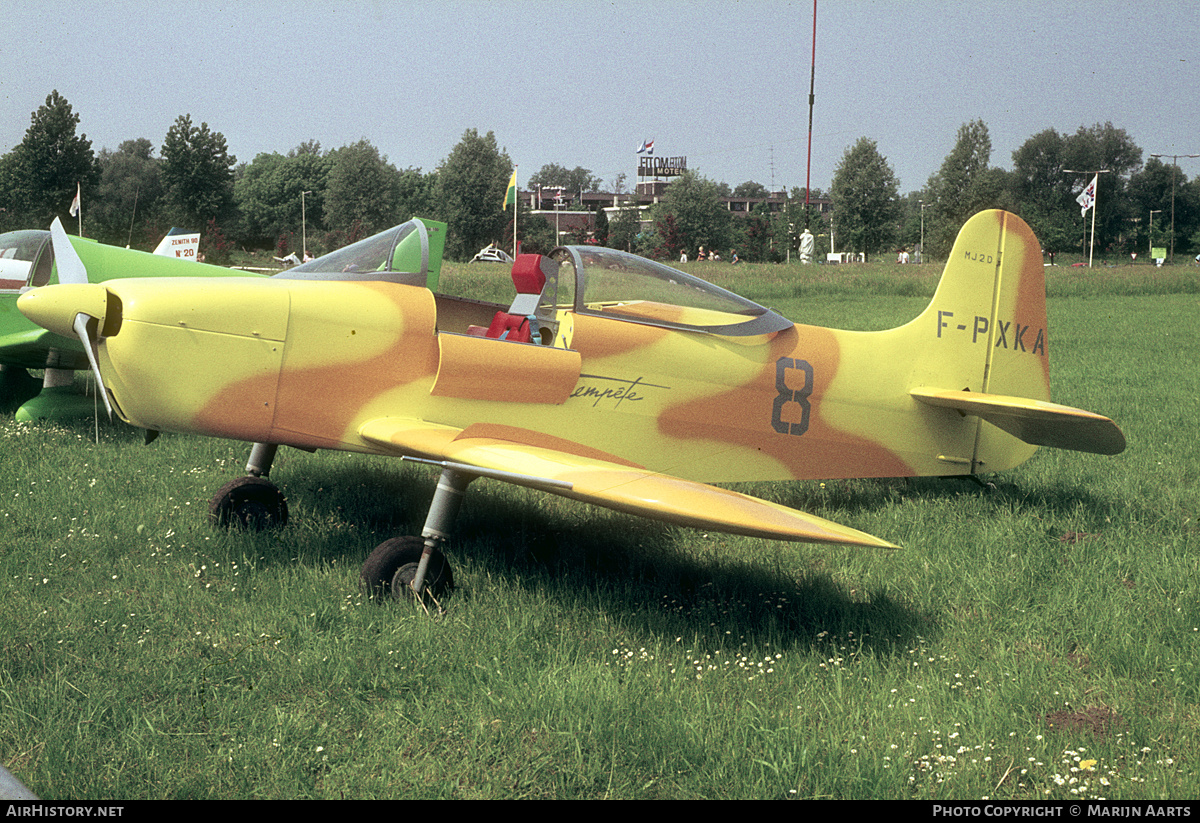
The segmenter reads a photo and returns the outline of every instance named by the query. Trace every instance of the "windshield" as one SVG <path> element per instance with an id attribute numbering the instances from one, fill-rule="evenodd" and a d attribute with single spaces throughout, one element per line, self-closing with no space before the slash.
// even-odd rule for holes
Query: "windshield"
<path id="1" fill-rule="evenodd" d="M 734 336 L 758 335 L 788 328 L 792 323 L 771 310 L 698 278 L 654 261 L 612 249 L 588 246 L 570 246 L 557 248 L 551 255 L 560 262 L 560 280 L 569 280 L 572 268 L 575 282 L 574 308 L 578 312 L 673 328 L 696 330 Z"/>
<path id="2" fill-rule="evenodd" d="M 424 286 L 436 291 L 440 270 L 441 250 L 440 245 L 444 240 L 444 227 L 432 221 L 414 219 L 276 275 L 280 279 L 352 280 L 384 280 Z M 431 239 L 437 243 L 436 254 L 431 255 L 430 247 Z M 434 233 L 440 234 L 435 239 L 430 235 Z"/>
<path id="3" fill-rule="evenodd" d="M 35 286 L 44 285 L 49 281 L 51 269 L 52 255 L 49 250 L 50 232 L 42 230 L 26 230 L 0 234 L 0 290 L 12 290 L 19 289 L 27 285 L 31 268 L 37 262 L 35 282 L 29 284 Z"/>

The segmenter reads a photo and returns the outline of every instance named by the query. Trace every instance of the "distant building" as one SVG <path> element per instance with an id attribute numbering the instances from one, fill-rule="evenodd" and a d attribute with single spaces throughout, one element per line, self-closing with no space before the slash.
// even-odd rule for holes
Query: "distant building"
<path id="1" fill-rule="evenodd" d="M 568 192 L 555 188 L 542 188 L 520 192 L 519 196 L 524 200 L 531 213 L 540 215 L 553 227 L 557 223 L 560 235 L 591 233 L 595 228 L 595 215 L 601 209 L 606 210 L 610 222 L 615 220 L 623 202 L 627 208 L 630 200 L 635 200 L 637 206 L 643 213 L 660 200 L 670 181 L 658 180 L 637 183 L 635 192 L 620 195 L 610 192 Z M 770 213 L 783 211 L 787 202 L 786 192 L 777 191 L 766 197 L 720 197 L 733 216 L 744 218 L 752 213 L 756 206 L 765 203 Z M 824 220 L 829 220 L 832 213 L 832 201 L 827 198 L 811 198 L 810 203 L 821 215 Z M 796 205 L 803 206 L 803 201 L 797 201 Z"/>

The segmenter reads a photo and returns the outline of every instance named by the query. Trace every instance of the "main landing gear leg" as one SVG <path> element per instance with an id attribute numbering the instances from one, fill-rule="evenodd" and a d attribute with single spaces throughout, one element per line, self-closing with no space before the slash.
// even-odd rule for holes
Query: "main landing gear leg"
<path id="1" fill-rule="evenodd" d="M 424 541 L 424 548 L 414 577 L 411 584 L 411 590 L 419 596 L 424 587 L 432 553 L 448 538 L 449 531 L 462 503 L 466 488 L 476 477 L 450 468 L 443 468 L 421 535 Z"/>
<path id="2" fill-rule="evenodd" d="M 247 474 L 256 477 L 268 477 L 278 449 L 277 444 L 255 443 L 252 448 L 246 467 Z"/>

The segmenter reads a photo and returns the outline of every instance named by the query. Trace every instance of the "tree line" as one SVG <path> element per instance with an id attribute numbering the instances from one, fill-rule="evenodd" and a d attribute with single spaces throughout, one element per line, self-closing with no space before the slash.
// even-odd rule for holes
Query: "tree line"
<path id="1" fill-rule="evenodd" d="M 921 190 L 900 197 L 896 177 L 874 141 L 864 137 L 847 149 L 835 173 L 832 189 L 834 227 L 841 247 L 874 254 L 920 245 L 923 213 L 926 257 L 945 258 L 962 224 L 976 211 L 998 207 L 1018 214 L 1030 224 L 1048 256 L 1086 251 L 1091 241 L 1092 211 L 1084 215 L 1077 198 L 1099 170 L 1095 220 L 1096 254 L 1129 262 L 1133 253 L 1146 260 L 1153 246 L 1191 255 L 1200 250 L 1200 178 L 1189 181 L 1171 158 L 1152 155 L 1143 163 L 1143 153 L 1124 130 L 1107 123 L 1081 127 L 1069 135 L 1050 128 L 1032 136 L 1012 153 L 1012 171 L 991 166 L 992 145 L 986 124 L 979 119 L 961 125 L 951 152 Z"/>
<path id="2" fill-rule="evenodd" d="M 733 189 L 691 171 L 673 181 L 653 207 L 639 211 L 637 198 L 623 191 L 623 174 L 614 186 L 621 205 L 614 221 L 601 214 L 591 241 L 663 259 L 677 259 L 684 251 L 693 257 L 700 248 L 749 261 L 780 261 L 796 249 L 799 233 L 808 226 L 815 236 L 818 257 L 831 250 L 884 254 L 922 247 L 926 259 L 945 259 L 962 225 L 976 212 L 995 207 L 1019 214 L 1031 225 L 1051 261 L 1058 254 L 1088 253 L 1093 213 L 1083 214 L 1077 198 L 1099 169 L 1095 229 L 1097 255 L 1113 260 L 1148 259 L 1152 247 L 1190 256 L 1200 251 L 1200 177 L 1190 181 L 1170 157 L 1150 155 L 1143 164 L 1143 153 L 1125 131 L 1108 123 L 1082 126 L 1069 135 L 1050 128 L 1031 137 L 1014 152 L 1011 172 L 991 165 L 992 144 L 986 123 L 978 119 L 961 125 L 950 153 L 921 189 L 901 196 L 894 171 L 873 140 L 863 137 L 847 148 L 836 169 L 829 193 L 814 189 L 812 197 L 832 201 L 831 220 L 804 206 L 806 190 L 793 187 L 780 209 L 778 201 L 760 203 L 745 216 L 733 217 L 721 197 L 768 197 L 767 188 L 750 180 Z M 562 185 L 569 191 L 596 191 L 586 169 L 570 171 L 551 163 L 534 177 L 544 185 Z"/>
<path id="3" fill-rule="evenodd" d="M 184 114 L 176 118 L 160 147 L 143 137 L 94 153 L 69 102 L 54 90 L 33 115 L 23 141 L 0 158 L 0 231 L 47 227 L 56 215 L 66 222 L 77 185 L 82 194 L 85 234 L 107 243 L 151 249 L 172 225 L 201 231 L 208 260 L 221 263 L 233 248 L 272 249 L 279 257 L 305 247 L 319 255 L 418 215 L 443 220 L 449 224 L 446 252 L 450 259 L 467 259 L 487 243 L 510 239 L 515 211 L 524 250 L 546 252 L 556 244 L 553 227 L 544 220 L 527 218 L 525 202 L 508 211 L 501 208 L 513 165 L 493 134 L 470 129 L 435 170 L 396 167 L 366 139 L 330 151 L 309 140 L 285 153 L 261 153 L 247 164 L 230 155 L 224 135 Z M 1097 251 L 1111 255 L 1148 254 L 1151 245 L 1191 255 L 1200 249 L 1200 178 L 1190 181 L 1175 165 L 1152 155 L 1143 165 L 1142 152 L 1122 129 L 1100 123 L 1066 135 L 1047 128 L 1014 151 L 1012 172 L 991 166 L 991 140 L 983 120 L 963 123 L 951 152 L 921 190 L 901 196 L 896 176 L 873 140 L 863 137 L 845 150 L 827 194 L 833 205 L 832 224 L 804 205 L 805 189 L 793 187 L 783 204 L 761 202 L 746 215 L 734 217 L 721 197 L 767 198 L 767 188 L 751 180 L 731 188 L 691 171 L 673 181 L 655 205 L 643 210 L 621 173 L 611 185 L 619 206 L 611 214 L 597 212 L 594 232 L 566 238 L 567 242 L 598 243 L 668 260 L 703 249 L 748 261 L 780 261 L 788 256 L 805 226 L 818 236 L 817 254 L 830 250 L 887 253 L 924 244 L 926 259 L 945 257 L 962 223 L 981 208 L 1003 208 L 1025 217 L 1050 255 L 1083 249 L 1087 224 L 1075 199 L 1097 168 L 1111 170 L 1100 175 L 1096 221 Z M 561 187 L 569 200 L 600 189 L 602 182 L 587 169 L 548 163 L 528 179 L 529 188 Z"/>
<path id="4" fill-rule="evenodd" d="M 172 226 L 202 231 L 202 247 L 210 262 L 223 262 L 232 248 L 273 249 L 280 257 L 306 246 L 318 255 L 419 215 L 449 223 L 446 254 L 460 260 L 502 236 L 513 215 L 501 209 L 506 185 L 513 171 L 512 163 L 491 132 L 481 135 L 471 128 L 434 171 L 396 167 L 366 139 L 325 152 L 317 141 L 305 142 L 284 154 L 264 152 L 245 164 L 229 153 L 224 135 L 186 114 L 178 116 L 158 150 L 148 138 L 123 141 L 116 150 L 93 151 L 86 134 L 78 133 L 79 116 L 56 90 L 33 115 L 23 141 L 0 158 L 0 231 L 47 227 L 56 216 L 73 225 L 68 212 L 78 189 L 82 196 L 84 234 L 110 244 L 150 249 Z"/>

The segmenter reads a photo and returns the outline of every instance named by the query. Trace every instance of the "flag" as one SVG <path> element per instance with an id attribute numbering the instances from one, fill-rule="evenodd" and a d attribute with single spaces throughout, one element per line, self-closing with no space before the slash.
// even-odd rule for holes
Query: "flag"
<path id="1" fill-rule="evenodd" d="M 1098 182 L 1098 173 L 1080 195 L 1076 199 L 1081 207 L 1081 216 L 1086 216 L 1087 211 L 1094 206 L 1096 198 L 1096 190 Z"/>
<path id="2" fill-rule="evenodd" d="M 653 152 L 654 140 L 649 140 L 642 143 L 637 151 L 638 154 L 646 153 L 651 155 Z"/>
<path id="3" fill-rule="evenodd" d="M 516 193 L 517 189 L 516 178 L 516 170 L 515 167 L 507 187 L 504 201 L 503 210 L 506 210 L 509 205 L 516 206 Z"/>
<path id="4" fill-rule="evenodd" d="M 79 214 L 81 206 L 81 201 L 80 184 L 77 182 L 77 192 L 69 210 L 69 215 L 76 218 Z"/>

